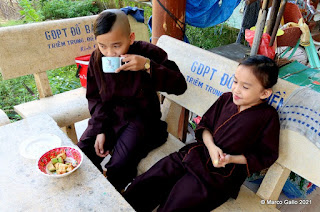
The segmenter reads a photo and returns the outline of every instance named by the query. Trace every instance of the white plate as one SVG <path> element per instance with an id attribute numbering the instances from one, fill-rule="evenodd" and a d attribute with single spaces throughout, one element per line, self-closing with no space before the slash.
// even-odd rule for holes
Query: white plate
<path id="1" fill-rule="evenodd" d="M 20 154 L 24 157 L 30 159 L 37 159 L 42 155 L 49 150 L 59 146 L 61 145 L 61 139 L 57 136 L 53 134 L 39 134 L 41 135 L 33 136 L 31 137 L 21 143 L 19 147 Z"/>

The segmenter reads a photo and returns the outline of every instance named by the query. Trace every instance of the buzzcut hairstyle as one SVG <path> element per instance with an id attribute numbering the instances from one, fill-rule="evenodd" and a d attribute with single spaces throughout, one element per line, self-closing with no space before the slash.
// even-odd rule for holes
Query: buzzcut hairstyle
<path id="1" fill-rule="evenodd" d="M 279 71 L 279 68 L 275 62 L 275 61 L 265 56 L 261 55 L 255 55 L 247 58 L 242 61 L 239 65 L 242 65 L 250 67 L 253 73 L 260 82 L 265 89 L 271 88 L 277 83 Z"/>
<path id="2" fill-rule="evenodd" d="M 110 32 L 115 22 L 116 22 L 117 16 L 115 13 L 108 11 L 102 11 L 98 16 L 95 22 L 94 23 L 93 30 L 94 34 L 96 37 L 103 34 Z"/>

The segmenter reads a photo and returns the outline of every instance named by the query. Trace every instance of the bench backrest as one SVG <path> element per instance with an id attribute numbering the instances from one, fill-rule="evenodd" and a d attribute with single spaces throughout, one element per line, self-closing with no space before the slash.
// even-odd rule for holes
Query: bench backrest
<path id="1" fill-rule="evenodd" d="M 95 38 L 92 32 L 92 25 L 97 15 L 83 17 L 58 20 L 14 26 L 0 28 L 0 71 L 4 79 L 14 78 L 30 74 L 42 73 L 48 70 L 70 65 L 75 64 L 75 57 L 84 55 L 91 54 L 96 46 Z M 131 26 L 133 32 L 136 32 L 136 40 L 142 40 L 149 41 L 149 34 L 147 26 L 143 23 L 138 23 L 130 14 L 128 16 Z M 40 80 L 45 80 L 43 76 Z"/>
<path id="2" fill-rule="evenodd" d="M 232 85 L 234 72 L 239 62 L 233 61 L 221 56 L 199 48 L 188 44 L 168 36 L 162 36 L 158 41 L 157 45 L 167 52 L 169 59 L 176 62 L 187 81 L 188 89 L 183 95 L 177 96 L 163 93 L 166 97 L 198 115 L 202 116 L 213 103 L 223 92 L 230 91 Z M 320 186 L 320 150 L 305 137 L 298 133 L 290 130 L 281 130 L 280 141 L 280 155 L 277 161 L 280 165 L 294 172 L 315 184 Z M 283 103 L 298 86 L 284 80 L 280 79 L 274 87 L 274 92 L 269 101 L 271 105 L 278 109 Z"/>
<path id="3" fill-rule="evenodd" d="M 8 117 L 3 110 L 0 109 L 0 126 L 2 126 L 10 123 L 10 121 Z"/>

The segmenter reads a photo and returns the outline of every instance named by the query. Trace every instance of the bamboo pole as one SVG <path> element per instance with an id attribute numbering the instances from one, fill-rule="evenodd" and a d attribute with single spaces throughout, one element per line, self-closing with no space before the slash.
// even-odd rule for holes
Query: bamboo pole
<path id="1" fill-rule="evenodd" d="M 168 35 L 175 38 L 180 39 L 178 40 L 183 40 L 185 29 L 185 20 L 186 0 L 177 0 L 173 1 L 161 0 L 153 0 L 152 3 L 152 43 L 156 44 L 158 40 L 161 35 Z M 186 109 L 180 106 L 181 108 L 178 127 L 178 137 L 182 142 L 186 141 L 187 134 L 187 130 L 189 115 L 189 110 Z M 163 101 L 161 96 L 159 101 Z"/>
<path id="2" fill-rule="evenodd" d="M 273 29 L 274 28 L 277 16 L 281 1 L 282 0 L 273 0 L 272 3 L 272 5 L 270 13 L 270 17 L 267 23 L 267 27 L 266 32 L 267 33 L 271 36 Z"/>
<path id="3" fill-rule="evenodd" d="M 287 2 L 287 0 L 283 0 L 280 7 L 279 13 L 278 13 L 277 17 L 273 30 L 270 41 L 269 46 L 272 46 L 273 44 L 278 30 L 282 16 L 284 12 L 285 7 Z"/>
<path id="4" fill-rule="evenodd" d="M 158 40 L 161 35 L 168 35 L 172 37 L 176 38 L 183 41 L 184 32 L 185 28 L 185 20 L 186 0 L 177 0 L 173 1 L 159 0 L 153 0 L 152 3 L 152 44 L 156 44 Z"/>
<path id="5" fill-rule="evenodd" d="M 256 55 L 258 51 L 260 44 L 261 38 L 264 28 L 267 15 L 268 0 L 264 0 L 263 3 L 262 7 L 260 10 L 257 23 L 256 26 L 254 38 L 253 43 L 251 49 L 250 56 Z"/>

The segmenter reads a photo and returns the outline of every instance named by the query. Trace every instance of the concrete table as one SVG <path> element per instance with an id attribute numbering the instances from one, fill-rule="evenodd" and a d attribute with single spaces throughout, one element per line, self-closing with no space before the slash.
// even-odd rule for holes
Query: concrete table
<path id="1" fill-rule="evenodd" d="M 43 133 L 51 133 L 57 135 L 62 141 L 61 145 L 66 146 L 75 146 L 72 142 L 60 129 L 51 117 L 47 115 L 39 115 L 0 127 L 0 211 L 99 211 L 134 211 L 134 210 L 90 161 L 85 155 L 82 165 L 73 173 L 68 176 L 61 178 L 52 178 L 42 175 L 37 169 L 37 160 L 23 158 L 19 152 L 19 145 L 26 139 L 32 136 L 39 135 Z"/>

